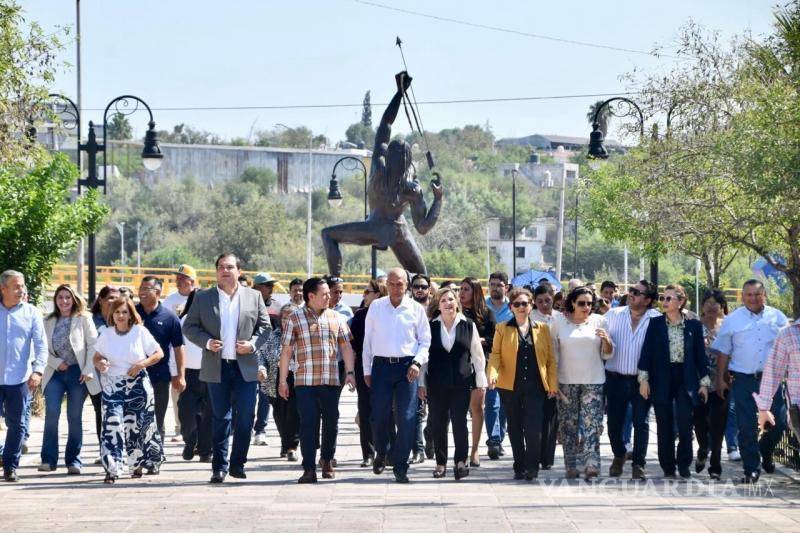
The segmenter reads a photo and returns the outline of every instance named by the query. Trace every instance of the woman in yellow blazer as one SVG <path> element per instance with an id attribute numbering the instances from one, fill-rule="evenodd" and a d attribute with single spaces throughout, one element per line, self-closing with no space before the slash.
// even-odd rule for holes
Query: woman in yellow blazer
<path id="1" fill-rule="evenodd" d="M 511 444 L 514 461 L 514 479 L 532 480 L 538 477 L 541 452 L 541 433 L 545 399 L 557 396 L 557 366 L 552 350 L 549 329 L 546 324 L 531 321 L 529 317 L 533 298 L 528 289 L 518 288 L 509 292 L 509 301 L 514 317 L 507 322 L 499 324 L 496 328 L 489 364 L 489 388 L 498 388 L 507 419 L 507 430 Z"/>

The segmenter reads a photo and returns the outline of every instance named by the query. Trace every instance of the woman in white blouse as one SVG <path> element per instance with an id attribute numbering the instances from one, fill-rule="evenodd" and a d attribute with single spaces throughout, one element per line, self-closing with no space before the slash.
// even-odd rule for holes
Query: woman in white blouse
<path id="1" fill-rule="evenodd" d="M 598 477 L 600 465 L 599 440 L 603 425 L 603 388 L 605 381 L 604 360 L 612 357 L 613 347 L 606 329 L 605 317 L 592 313 L 595 303 L 595 294 L 587 287 L 578 287 L 568 294 L 565 304 L 566 314 L 554 318 L 550 325 L 554 353 L 558 363 L 560 435 L 563 448 L 567 480 L 579 477 L 578 462 L 584 466 L 584 476 L 587 481 Z"/>
<path id="2" fill-rule="evenodd" d="M 435 452 L 436 465 L 433 478 L 441 478 L 445 476 L 448 450 L 448 425 L 452 422 L 454 442 L 454 478 L 459 480 L 469 474 L 467 460 L 469 443 L 466 416 L 469 409 L 473 376 L 476 388 L 484 392 L 487 386 L 485 357 L 476 325 L 461 313 L 458 298 L 451 288 L 445 288 L 437 291 L 429 308 L 431 335 L 431 343 L 428 361 L 420 371 L 418 394 L 421 400 L 427 399 Z"/>
<path id="3" fill-rule="evenodd" d="M 123 469 L 123 452 L 127 451 L 129 466 L 132 470 L 132 479 L 141 477 L 146 467 L 148 476 L 158 474 L 160 466 L 164 459 L 162 441 L 156 425 L 153 389 L 145 369 L 159 361 L 163 356 L 163 352 L 149 331 L 143 325 L 130 298 L 120 298 L 111 304 L 109 314 L 113 323 L 101 333 L 95 345 L 94 365 L 101 374 L 103 419 L 102 424 L 101 459 L 107 473 L 105 483 L 114 483 Z"/>

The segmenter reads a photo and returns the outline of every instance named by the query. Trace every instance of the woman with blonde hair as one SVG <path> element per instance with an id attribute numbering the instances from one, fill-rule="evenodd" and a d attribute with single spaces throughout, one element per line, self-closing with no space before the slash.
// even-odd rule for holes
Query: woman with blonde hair
<path id="1" fill-rule="evenodd" d="M 95 376 L 92 360 L 97 334 L 91 315 L 85 311 L 84 302 L 67 283 L 56 288 L 53 298 L 54 310 L 44 319 L 44 325 L 49 354 L 42 380 L 42 388 L 45 400 L 45 423 L 41 453 L 40 472 L 56 471 L 59 455 L 59 422 L 63 400 L 66 396 L 68 435 L 64 459 L 69 475 L 81 474 L 82 420 L 83 407 L 87 393 L 96 394 L 100 393 L 100 386 Z"/>
<path id="2" fill-rule="evenodd" d="M 427 399 L 437 466 L 432 474 L 437 479 L 445 476 L 447 458 L 447 442 L 448 426 L 452 423 L 455 448 L 454 455 L 454 478 L 459 480 L 468 475 L 467 456 L 469 442 L 466 418 L 473 389 L 484 393 L 487 383 L 485 368 L 485 359 L 477 326 L 461 312 L 458 298 L 451 288 L 443 288 L 436 293 L 429 308 L 431 339 L 428 362 L 423 365 L 419 375 L 418 397 L 422 400 Z"/>

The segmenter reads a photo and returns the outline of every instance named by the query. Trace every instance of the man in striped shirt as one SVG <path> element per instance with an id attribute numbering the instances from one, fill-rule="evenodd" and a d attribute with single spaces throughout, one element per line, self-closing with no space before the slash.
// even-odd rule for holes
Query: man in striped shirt
<path id="1" fill-rule="evenodd" d="M 783 379 L 785 378 L 791 405 L 796 406 L 800 405 L 800 318 L 778 333 L 770 353 L 765 364 L 758 394 L 753 394 L 759 410 L 759 426 L 764 427 L 767 423 L 775 427 L 776 420 L 771 410 L 774 397 Z"/>
<path id="2" fill-rule="evenodd" d="M 319 419 L 321 415 L 324 427 L 320 449 L 323 478 L 333 479 L 335 474 L 332 461 L 336 443 L 339 413 L 340 380 L 337 359 L 337 350 L 341 349 L 345 367 L 345 382 L 353 392 L 355 386 L 354 367 L 354 356 L 350 342 L 351 334 L 347 325 L 337 312 L 328 308 L 330 297 L 330 288 L 324 279 L 316 277 L 307 280 L 303 287 L 303 295 L 306 305 L 289 315 L 283 334 L 280 366 L 279 395 L 287 401 L 289 397 L 288 379 L 289 363 L 294 353 L 298 367 L 295 373 L 295 394 L 300 423 L 300 442 L 304 473 L 298 483 L 313 483 L 317 482 L 316 469 L 316 444 L 319 433 Z"/>
<path id="3" fill-rule="evenodd" d="M 608 428 L 609 436 L 614 456 L 609 472 L 610 477 L 618 477 L 622 475 L 626 452 L 623 436 L 623 426 L 628 405 L 632 406 L 634 437 L 632 479 L 646 480 L 645 469 L 649 432 L 649 417 L 650 403 L 639 394 L 638 371 L 638 364 L 645 335 L 650 319 L 661 314 L 652 308 L 658 297 L 657 287 L 645 279 L 628 288 L 627 306 L 612 308 L 604 315 L 607 323 L 607 330 L 614 346 L 613 357 L 606 362 L 606 384 Z"/>

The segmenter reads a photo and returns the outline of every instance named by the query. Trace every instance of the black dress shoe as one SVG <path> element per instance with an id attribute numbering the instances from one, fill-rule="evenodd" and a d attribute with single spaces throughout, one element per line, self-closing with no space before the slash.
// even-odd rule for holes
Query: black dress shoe
<path id="1" fill-rule="evenodd" d="M 384 457 L 377 456 L 374 460 L 372 465 L 374 474 L 379 475 L 384 471 L 386 466 Z"/>
<path id="2" fill-rule="evenodd" d="M 195 453 L 194 452 L 194 447 L 189 445 L 184 445 L 182 453 L 182 458 L 186 461 L 191 461 L 194 457 Z"/>
<path id="3" fill-rule="evenodd" d="M 521 480 L 525 479 L 525 473 L 523 472 L 515 472 L 513 478 L 515 480 Z"/>
<path id="4" fill-rule="evenodd" d="M 304 484 L 317 483 L 317 477 L 315 469 L 309 469 L 304 471 L 304 473 L 298 480 L 298 484 Z"/>
<path id="5" fill-rule="evenodd" d="M 229 471 L 229 475 L 232 477 L 239 479 L 246 479 L 247 477 L 245 473 L 244 468 L 231 468 Z"/>
<path id="6" fill-rule="evenodd" d="M 220 484 L 224 482 L 226 476 L 226 472 L 218 471 L 213 471 L 212 477 L 210 479 L 209 483 L 214 484 Z"/>
<path id="7" fill-rule="evenodd" d="M 525 478 L 527 481 L 531 481 L 538 478 L 538 470 L 535 470 L 531 471 L 527 471 L 525 474 Z"/>
<path id="8" fill-rule="evenodd" d="M 677 477 L 675 472 L 673 471 L 671 472 L 665 472 L 663 476 L 663 479 L 670 480 L 675 480 Z"/>
<path id="9" fill-rule="evenodd" d="M 762 467 L 765 472 L 769 474 L 771 474 L 775 472 L 775 464 L 774 460 L 770 457 L 768 458 L 766 457 L 762 459 Z"/>
<path id="10" fill-rule="evenodd" d="M 4 480 L 7 482 L 16 482 L 18 481 L 18 477 L 16 471 L 17 470 L 11 469 L 9 470 L 5 470 L 4 473 Z"/>
<path id="11" fill-rule="evenodd" d="M 407 474 L 403 473 L 397 473 L 399 474 L 395 474 L 395 480 L 397 483 L 406 484 L 410 482 L 409 478 L 408 478 Z"/>
<path id="12" fill-rule="evenodd" d="M 487 454 L 491 461 L 492 460 L 498 460 L 500 456 L 499 446 L 495 445 L 491 445 L 488 447 Z"/>
<path id="13" fill-rule="evenodd" d="M 688 467 L 685 469 L 679 469 L 679 474 L 681 478 L 686 479 L 690 479 L 691 477 L 691 473 Z"/>
<path id="14" fill-rule="evenodd" d="M 758 472 L 752 472 L 748 474 L 747 474 L 741 479 L 741 483 L 746 484 L 754 484 L 758 482 L 760 477 L 760 473 Z"/>
<path id="15" fill-rule="evenodd" d="M 148 468 L 147 467 L 145 474 L 151 476 L 160 474 L 160 468 L 157 466 L 153 466 Z"/>
<path id="16" fill-rule="evenodd" d="M 298 461 L 297 452 L 294 450 L 289 450 L 286 455 L 287 461 L 294 462 Z"/>
<path id="17" fill-rule="evenodd" d="M 695 462 L 695 469 L 696 473 L 700 473 L 705 469 L 706 463 L 706 458 L 702 458 L 698 457 Z"/>
<path id="18" fill-rule="evenodd" d="M 548 465 L 542 464 L 541 467 L 542 470 L 548 470 L 552 469 L 552 465 Z"/>
<path id="19" fill-rule="evenodd" d="M 469 467 L 468 469 L 465 465 L 464 467 L 456 467 L 454 470 L 454 476 L 457 481 L 465 477 L 469 476 Z"/>
<path id="20" fill-rule="evenodd" d="M 720 481 L 721 479 L 721 475 L 718 473 L 714 472 L 710 472 L 709 475 L 710 480 L 716 481 Z"/>
<path id="21" fill-rule="evenodd" d="M 369 456 L 368 457 L 364 459 L 360 465 L 360 467 L 367 467 L 372 466 L 375 457 Z"/>
<path id="22" fill-rule="evenodd" d="M 199 457 L 199 462 L 202 463 L 211 463 L 212 461 L 212 455 L 210 454 L 200 454 Z"/>

